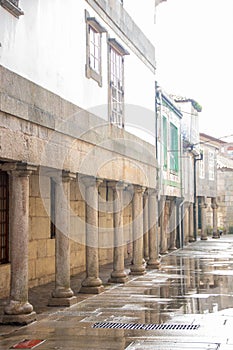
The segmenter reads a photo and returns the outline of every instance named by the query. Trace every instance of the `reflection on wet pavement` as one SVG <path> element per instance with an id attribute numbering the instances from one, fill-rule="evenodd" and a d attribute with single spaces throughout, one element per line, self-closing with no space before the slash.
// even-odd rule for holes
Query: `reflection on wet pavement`
<path id="1" fill-rule="evenodd" d="M 13 334 L 0 338 L 0 350 L 7 349 L 14 343 L 28 337 L 46 338 L 46 342 L 39 346 L 38 350 L 47 349 L 126 349 L 130 350 L 143 349 L 193 349 L 197 350 L 232 349 L 233 339 L 231 335 L 233 323 L 233 238 L 227 237 L 219 240 L 199 241 L 181 250 L 176 251 L 162 258 L 162 269 L 149 271 L 146 275 L 131 279 L 128 283 L 111 288 L 99 295 L 91 297 L 63 311 L 55 312 L 39 322 L 23 328 Z M 99 322 L 154 324 L 200 324 L 200 330 L 167 330 L 157 329 L 151 330 L 137 329 L 94 329 L 92 325 Z M 219 346 L 224 343 L 224 348 Z"/>

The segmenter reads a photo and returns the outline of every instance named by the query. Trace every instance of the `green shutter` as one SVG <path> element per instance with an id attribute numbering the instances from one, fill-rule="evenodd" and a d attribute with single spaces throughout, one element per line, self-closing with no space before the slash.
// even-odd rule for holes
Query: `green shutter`
<path id="1" fill-rule="evenodd" d="M 167 168 L 167 121 L 166 117 L 163 116 L 163 165 L 166 170 Z"/>
<path id="2" fill-rule="evenodd" d="M 178 131 L 177 127 L 173 124 L 171 122 L 170 127 L 170 169 L 176 172 L 178 172 L 179 168 L 178 149 Z"/>

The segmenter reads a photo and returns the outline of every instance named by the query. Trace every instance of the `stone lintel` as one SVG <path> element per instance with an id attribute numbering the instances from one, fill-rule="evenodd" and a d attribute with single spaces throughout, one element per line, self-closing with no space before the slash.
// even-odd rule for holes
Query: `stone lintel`
<path id="1" fill-rule="evenodd" d="M 10 315 L 4 314 L 1 319 L 0 323 L 4 324 L 17 325 L 26 325 L 35 321 L 36 319 L 36 312 L 32 311 L 34 312 L 32 312 L 28 314 Z"/>
<path id="2" fill-rule="evenodd" d="M 63 298 L 53 297 L 49 299 L 48 306 L 60 306 L 69 307 L 77 303 L 77 298 L 76 296 L 72 296 L 72 297 Z"/>

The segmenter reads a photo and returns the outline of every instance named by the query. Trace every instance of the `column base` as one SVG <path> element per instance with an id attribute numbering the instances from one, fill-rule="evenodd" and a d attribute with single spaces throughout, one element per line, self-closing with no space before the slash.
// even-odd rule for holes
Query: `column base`
<path id="1" fill-rule="evenodd" d="M 120 270 L 122 271 L 112 271 L 111 276 L 108 281 L 110 283 L 126 283 L 128 281 L 128 277 L 125 271 L 123 270 L 124 271 Z"/>
<path id="2" fill-rule="evenodd" d="M 120 277 L 114 276 L 113 278 L 113 276 L 109 278 L 108 282 L 111 283 L 125 283 L 129 280 L 128 276 L 121 277 L 119 276 Z"/>
<path id="3" fill-rule="evenodd" d="M 142 275 L 146 274 L 145 266 L 144 265 L 142 266 L 137 266 L 133 265 L 130 269 L 130 273 L 128 274 L 133 275 Z"/>
<path id="4" fill-rule="evenodd" d="M 220 236 L 217 232 L 213 232 L 213 234 L 212 238 L 215 239 L 219 239 L 220 237 Z"/>
<path id="5" fill-rule="evenodd" d="M 195 238 L 194 237 L 190 237 L 189 239 L 189 243 L 191 243 L 195 242 Z"/>
<path id="6" fill-rule="evenodd" d="M 201 240 L 208 240 L 208 238 L 204 236 L 205 237 L 201 237 Z"/>
<path id="7" fill-rule="evenodd" d="M 99 294 L 103 292 L 104 290 L 104 286 L 102 285 L 98 286 L 82 286 L 80 290 L 79 289 L 79 293 L 88 294 Z"/>
<path id="8" fill-rule="evenodd" d="M 32 312 L 28 314 L 9 315 L 5 314 L 3 315 L 0 323 L 2 324 L 17 325 L 26 325 L 35 321 L 36 319 L 36 312 L 32 311 L 34 312 Z"/>
<path id="9" fill-rule="evenodd" d="M 168 254 L 168 250 L 160 252 L 161 255 L 165 255 Z"/>
<path id="10" fill-rule="evenodd" d="M 77 297 L 73 296 L 71 297 L 52 297 L 49 299 L 48 306 L 58 306 L 69 307 L 77 303 Z"/>
<path id="11" fill-rule="evenodd" d="M 152 260 L 152 259 L 148 261 L 147 264 L 147 268 L 150 269 L 160 269 L 161 265 L 159 261 L 155 259 Z"/>
<path id="12" fill-rule="evenodd" d="M 176 251 L 177 249 L 177 247 L 173 246 L 174 247 L 170 247 L 169 250 L 170 251 Z"/>

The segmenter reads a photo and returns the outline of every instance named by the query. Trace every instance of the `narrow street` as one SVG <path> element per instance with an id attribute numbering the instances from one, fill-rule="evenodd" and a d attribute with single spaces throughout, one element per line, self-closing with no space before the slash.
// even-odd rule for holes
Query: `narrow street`
<path id="1" fill-rule="evenodd" d="M 38 321 L 25 327 L 9 326 L 0 326 L 0 350 L 23 347 L 12 347 L 25 339 L 32 340 L 44 340 L 37 346 L 38 350 L 63 349 L 71 350 L 82 349 L 125 349 L 130 350 L 145 349 L 172 350 L 177 349 L 230 350 L 233 346 L 233 236 L 229 235 L 216 240 L 210 238 L 208 241 L 198 241 L 163 257 L 161 269 L 148 271 L 146 275 L 132 278 L 124 285 L 112 285 L 105 283 L 106 291 L 100 295 L 80 297 L 80 303 L 67 309 L 60 309 L 44 307 L 43 312 L 38 315 Z"/>

